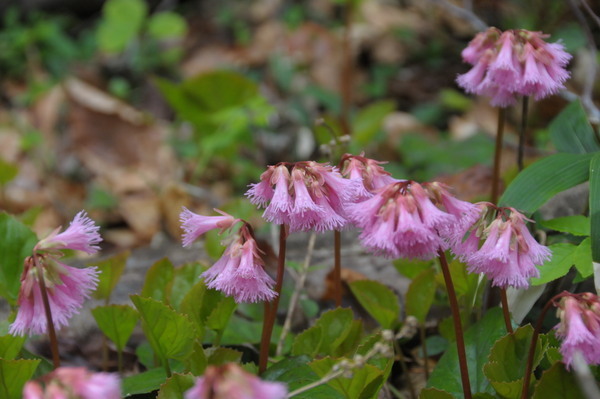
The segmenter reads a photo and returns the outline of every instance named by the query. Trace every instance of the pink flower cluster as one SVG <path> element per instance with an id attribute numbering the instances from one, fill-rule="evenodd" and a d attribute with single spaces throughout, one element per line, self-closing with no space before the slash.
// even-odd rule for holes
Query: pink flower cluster
<path id="1" fill-rule="evenodd" d="M 257 377 L 245 371 L 236 364 L 230 363 L 222 366 L 210 366 L 206 369 L 205 374 L 197 379 L 195 385 L 185 393 L 185 399 L 286 399 L 287 389 L 284 383 L 263 381 Z"/>
<path id="2" fill-rule="evenodd" d="M 493 285 L 505 288 L 509 287 L 524 288 L 529 287 L 529 279 L 538 276 L 540 271 L 535 267 L 541 265 L 552 256 L 548 248 L 538 243 L 531 235 L 525 224 L 526 217 L 513 208 L 497 208 L 491 203 L 480 203 L 476 205 L 479 210 L 479 216 L 474 223 L 461 226 L 451 238 L 451 246 L 454 253 L 468 265 L 468 270 L 473 273 L 484 273 L 491 280 Z"/>
<path id="3" fill-rule="evenodd" d="M 478 33 L 462 53 L 463 60 L 473 65 L 472 69 L 466 73 L 458 76 L 457 83 L 468 92 L 483 96 L 490 97 L 492 106 L 506 107 L 515 103 L 518 95 L 533 96 L 536 100 L 540 100 L 564 88 L 564 82 L 570 77 L 566 67 L 571 57 L 565 50 L 561 43 L 547 43 L 543 40 L 549 36 L 538 32 L 533 32 L 521 29 L 504 31 L 491 27 L 487 31 Z"/>
<path id="4" fill-rule="evenodd" d="M 259 249 L 250 226 L 246 223 L 220 210 L 215 210 L 223 216 L 205 216 L 196 214 L 184 208 L 180 216 L 184 232 L 183 239 L 184 246 L 188 245 L 207 231 L 219 228 L 222 232 L 233 227 L 238 221 L 243 223 L 223 255 L 213 266 L 201 275 L 207 283 L 207 287 L 221 291 L 225 294 L 234 297 L 237 303 L 246 302 L 271 301 L 277 294 L 272 289 L 274 281 L 265 271 Z"/>
<path id="5" fill-rule="evenodd" d="M 439 250 L 447 249 L 446 239 L 452 236 L 457 228 L 467 224 L 477 217 L 477 210 L 473 204 L 455 199 L 441 183 L 426 183 L 422 185 L 413 181 L 397 181 L 381 188 L 369 199 L 347 206 L 348 217 L 361 230 L 360 239 L 363 245 L 373 253 L 395 258 L 400 257 L 428 259 L 437 256 Z"/>
<path id="6" fill-rule="evenodd" d="M 121 399 L 120 379 L 116 374 L 106 373 L 93 373 L 83 368 L 73 368 L 63 367 L 57 369 L 43 378 L 44 384 L 36 381 L 30 381 L 25 384 L 23 394 L 23 399 Z"/>
<path id="7" fill-rule="evenodd" d="M 15 321 L 11 324 L 9 332 L 14 335 L 35 334 L 43 334 L 48 330 L 42 298 L 40 274 L 41 269 L 44 283 L 47 292 L 54 325 L 58 328 L 67 325 L 70 318 L 79 311 L 84 301 L 97 286 L 98 282 L 98 272 L 95 267 L 91 267 L 79 269 L 65 265 L 58 260 L 62 255 L 61 249 L 81 250 L 91 255 L 99 250 L 97 244 L 102 240 L 98 232 L 99 227 L 81 211 L 76 216 L 67 229 L 58 235 L 59 229 L 55 230 L 51 235 L 42 240 L 35 246 L 33 256 L 26 259 L 22 276 L 18 302 L 19 308 Z"/>
<path id="8" fill-rule="evenodd" d="M 392 177 L 390 173 L 385 171 L 381 164 L 386 163 L 364 157 L 364 153 L 359 156 L 348 154 L 344 154 L 341 159 L 340 164 L 341 174 L 352 181 L 356 182 L 356 194 L 353 202 L 360 202 L 373 196 L 375 191 L 389 184 L 400 181 Z"/>
<path id="9" fill-rule="evenodd" d="M 252 185 L 246 194 L 252 203 L 265 208 L 263 216 L 267 221 L 277 224 L 285 224 L 289 226 L 290 232 L 314 230 L 320 232 L 331 230 L 339 230 L 348 225 L 343 205 L 354 200 L 357 194 L 357 187 L 355 181 L 343 178 L 336 168 L 312 161 L 292 163 L 280 163 L 269 167 L 261 176 L 261 182 Z"/>
<path id="10" fill-rule="evenodd" d="M 587 363 L 595 365 L 600 364 L 600 298 L 592 293 L 577 294 L 567 294 L 561 300 L 559 304 L 558 315 L 560 319 L 560 323 L 555 327 L 557 336 L 563 339 L 560 350 L 563 357 L 563 361 L 569 368 L 572 363 L 575 352 L 579 351 Z"/>

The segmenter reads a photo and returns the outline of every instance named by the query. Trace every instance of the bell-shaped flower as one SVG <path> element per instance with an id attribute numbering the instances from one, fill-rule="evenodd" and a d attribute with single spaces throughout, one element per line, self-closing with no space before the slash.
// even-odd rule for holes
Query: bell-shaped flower
<path id="1" fill-rule="evenodd" d="M 199 237 L 209 231 L 218 228 L 222 232 L 230 228 L 240 220 L 220 210 L 216 209 L 214 210 L 223 216 L 206 216 L 197 214 L 184 207 L 180 215 L 180 220 L 184 231 L 183 240 L 183 246 L 185 247 L 190 245 Z"/>
<path id="2" fill-rule="evenodd" d="M 55 370 L 46 376 L 42 377 L 41 381 L 28 381 L 25 385 L 23 391 L 23 399 L 29 399 L 119 399 L 122 397 L 121 392 L 121 384 L 118 375 L 111 373 L 94 373 L 82 368 L 61 367 Z"/>

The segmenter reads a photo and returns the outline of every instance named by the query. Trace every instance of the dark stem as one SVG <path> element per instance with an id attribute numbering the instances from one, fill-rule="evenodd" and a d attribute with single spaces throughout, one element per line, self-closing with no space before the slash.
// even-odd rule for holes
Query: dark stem
<path id="1" fill-rule="evenodd" d="M 163 358 L 162 361 L 163 366 L 165 369 L 167 377 L 169 378 L 172 376 L 172 372 L 170 368 L 169 362 L 167 358 Z"/>
<path id="2" fill-rule="evenodd" d="M 263 373 L 267 369 L 270 342 L 277 314 L 277 310 L 282 289 L 286 252 L 287 230 L 287 226 L 284 224 L 280 226 L 278 265 L 275 288 L 276 296 L 273 300 L 270 306 L 265 303 L 265 322 L 263 325 L 263 333 L 261 337 L 261 342 L 259 360 L 259 373 Z"/>
<path id="3" fill-rule="evenodd" d="M 499 108 L 497 130 L 495 148 L 493 171 L 492 182 L 491 197 L 491 201 L 493 204 L 497 204 L 499 193 L 500 167 L 502 153 L 503 143 L 503 138 L 505 115 L 505 108 Z"/>
<path id="4" fill-rule="evenodd" d="M 427 351 L 426 338 L 425 324 L 421 322 L 419 328 L 420 332 L 420 336 L 422 347 L 425 375 L 425 380 L 428 380 L 429 376 L 428 353 Z"/>
<path id="5" fill-rule="evenodd" d="M 43 272 L 43 268 L 39 262 L 37 256 L 33 255 L 33 260 L 37 271 L 42 297 L 46 319 L 53 361 L 53 365 L 55 369 L 60 367 L 60 358 L 57 339 L 52 317 L 48 296 L 47 288 L 46 287 Z"/>
<path id="6" fill-rule="evenodd" d="M 525 95 L 522 99 L 522 114 L 520 130 L 519 137 L 519 142 L 517 160 L 518 170 L 521 171 L 524 169 L 524 152 L 526 137 L 526 132 L 528 112 L 529 97 Z"/>
<path id="7" fill-rule="evenodd" d="M 444 252 L 440 249 L 438 252 L 440 262 L 451 308 L 456 339 L 457 353 L 458 354 L 464 398 L 469 399 L 473 398 L 472 397 L 465 348 L 464 339 L 458 303 L 450 272 L 447 260 Z"/>
<path id="8" fill-rule="evenodd" d="M 119 374 L 122 374 L 123 372 L 123 349 L 121 348 L 117 348 L 117 358 L 118 370 Z"/>
<path id="9" fill-rule="evenodd" d="M 334 296 L 336 307 L 341 307 L 342 299 L 342 292 L 341 269 L 341 235 L 340 231 L 335 230 L 334 233 L 334 265 L 333 276 L 334 292 Z"/>
<path id="10" fill-rule="evenodd" d="M 102 342 L 102 370 L 106 372 L 108 371 L 109 351 L 108 344 L 108 340 L 106 336 L 107 335 L 103 335 Z"/>
<path id="11" fill-rule="evenodd" d="M 512 334 L 514 332 L 513 330 L 508 303 L 506 290 L 505 288 L 501 288 L 500 290 L 500 294 L 502 307 L 506 328 L 508 333 Z"/>
<path id="12" fill-rule="evenodd" d="M 349 116 L 352 99 L 353 67 L 353 60 L 350 40 L 351 40 L 350 34 L 352 22 L 353 8 L 353 2 L 348 2 L 345 7 L 344 24 L 344 32 L 342 42 L 342 53 L 343 63 L 340 78 L 341 78 L 340 85 L 342 103 L 340 115 L 340 122 L 343 134 L 346 135 L 351 135 L 351 130 Z"/>
<path id="13" fill-rule="evenodd" d="M 543 322 L 548 311 L 553 304 L 555 299 L 563 294 L 561 293 L 551 299 L 547 302 L 542 311 L 537 321 L 535 329 L 532 338 L 528 354 L 526 368 L 521 396 L 521 399 L 528 399 L 530 380 L 531 382 L 531 375 L 533 371 L 533 363 L 535 352 L 537 342 L 539 334 L 541 330 Z"/>

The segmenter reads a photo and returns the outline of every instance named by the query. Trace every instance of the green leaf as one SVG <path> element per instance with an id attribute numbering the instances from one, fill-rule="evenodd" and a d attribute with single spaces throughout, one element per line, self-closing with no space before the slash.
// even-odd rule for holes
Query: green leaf
<path id="1" fill-rule="evenodd" d="M 591 237 L 592 243 L 591 247 L 592 253 L 592 258 L 594 262 L 600 262 L 600 154 L 596 154 L 592 159 L 589 166 L 590 178 L 589 201 L 591 229 Z"/>
<path id="2" fill-rule="evenodd" d="M 581 391 L 573 374 L 568 372 L 565 367 L 561 362 L 557 362 L 548 370 L 544 372 L 536 387 L 532 399 L 562 399 L 583 398 L 587 397 Z"/>
<path id="3" fill-rule="evenodd" d="M 399 273 L 404 276 L 410 278 L 408 279 L 413 279 L 420 273 L 424 270 L 431 268 L 434 264 L 433 261 L 428 261 L 405 259 L 401 258 L 393 261 L 394 266 Z"/>
<path id="4" fill-rule="evenodd" d="M 187 30 L 187 25 L 185 19 L 175 12 L 164 11 L 151 16 L 148 22 L 148 34 L 157 39 L 167 39 L 180 38 L 184 36 Z"/>
<path id="5" fill-rule="evenodd" d="M 103 51 L 109 53 L 118 53 L 124 50 L 129 44 L 138 34 L 147 15 L 147 8 L 146 3 L 142 0 L 109 0 L 104 4 L 103 11 L 103 16 L 100 22 L 96 36 L 99 48 Z"/>
<path id="6" fill-rule="evenodd" d="M 180 312 L 187 314 L 194 323 L 199 332 L 204 331 L 205 326 L 217 331 L 221 331 L 225 329 L 236 307 L 235 301 L 230 297 L 225 297 L 221 292 L 207 288 L 203 280 L 198 281 L 181 301 Z"/>
<path id="7" fill-rule="evenodd" d="M 155 369 L 148 370 L 141 373 L 130 376 L 123 379 L 122 388 L 123 397 L 151 392 L 157 390 L 166 381 L 167 377 L 163 368 L 153 368 Z"/>
<path id="8" fill-rule="evenodd" d="M 411 282 L 406 295 L 406 314 L 416 317 L 419 322 L 424 323 L 427 315 L 434 299 L 436 289 L 435 272 L 434 268 L 430 268 L 423 271 Z"/>
<path id="9" fill-rule="evenodd" d="M 127 260 L 130 255 L 130 251 L 125 251 L 102 261 L 94 263 L 100 272 L 98 286 L 96 290 L 93 294 L 93 297 L 97 299 L 108 299 L 122 275 L 126 266 Z"/>
<path id="10" fill-rule="evenodd" d="M 581 275 L 581 277 L 586 278 L 593 274 L 592 247 L 591 237 L 588 237 L 581 242 L 576 248 L 573 254 L 573 261 L 574 265 Z"/>
<path id="11" fill-rule="evenodd" d="M 316 356 L 319 350 L 319 343 L 321 342 L 322 330 L 320 326 L 314 326 L 307 329 L 297 335 L 294 341 L 292 349 L 292 354 L 295 356 L 303 355 L 307 355 L 312 357 Z"/>
<path id="12" fill-rule="evenodd" d="M 24 261 L 26 257 L 31 255 L 34 247 L 38 240 L 35 234 L 27 227 L 13 217 L 5 213 L 0 213 L 0 294 L 8 300 L 10 304 L 15 305 L 20 287 L 20 278 L 22 273 Z"/>
<path id="13" fill-rule="evenodd" d="M 0 359 L 0 397 L 8 399 L 18 399 L 22 398 L 23 385 L 32 377 L 40 361 L 41 360 L 26 360 L 22 359 L 18 360 L 10 360 Z"/>
<path id="14" fill-rule="evenodd" d="M 390 100 L 386 100 L 382 101 L 379 101 L 361 109 L 353 120 L 352 122 L 353 134 L 353 139 L 362 147 L 363 147 L 372 142 L 375 136 L 381 128 L 383 120 L 386 116 L 395 110 L 396 106 L 395 102 Z"/>
<path id="15" fill-rule="evenodd" d="M 533 327 L 529 324 L 518 329 L 512 334 L 508 334 L 497 341 L 491 349 L 489 357 L 489 361 L 484 367 L 484 372 L 494 388 L 503 398 L 512 399 L 518 399 L 521 393 L 530 344 L 533 333 Z M 536 344 L 536 352 L 533 365 L 533 369 L 535 369 L 545 354 L 546 346 L 542 346 L 542 340 L 538 340 Z"/>
<path id="16" fill-rule="evenodd" d="M 147 272 L 145 281 L 142 289 L 141 296 L 158 300 L 167 303 L 169 299 L 171 291 L 174 272 L 174 267 L 170 260 L 166 258 L 163 258 L 153 264 Z"/>
<path id="17" fill-rule="evenodd" d="M 208 364 L 217 366 L 222 365 L 228 363 L 239 363 L 241 360 L 242 352 L 230 348 L 220 347 L 212 347 L 206 350 L 206 354 L 208 355 L 207 360 Z"/>
<path id="18" fill-rule="evenodd" d="M 13 360 L 20 352 L 25 342 L 27 337 L 23 336 L 15 336 L 8 334 L 9 335 L 0 336 L 0 358 L 6 360 Z"/>
<path id="19" fill-rule="evenodd" d="M 588 120 L 587 115 L 580 101 L 578 100 L 568 105 L 552 122 L 549 126 L 551 139 L 555 146 L 560 152 L 564 152 L 576 154 L 582 154 L 600 151 L 600 147 L 596 141 L 594 131 Z"/>
<path id="20" fill-rule="evenodd" d="M 397 296 L 386 286 L 378 282 L 370 280 L 363 280 L 353 282 L 349 284 L 351 291 L 362 306 L 383 328 L 393 329 L 399 318 L 400 308 Z"/>
<path id="21" fill-rule="evenodd" d="M 561 277 L 567 274 L 573 264 L 573 256 L 578 247 L 568 243 L 557 243 L 549 246 L 549 248 L 552 252 L 552 257 L 542 265 L 538 267 L 541 275 L 537 278 L 531 279 L 532 285 L 541 285 Z"/>
<path id="22" fill-rule="evenodd" d="M 345 308 L 339 308 L 323 313 L 313 326 L 297 336 L 294 342 L 293 351 L 293 355 L 307 354 L 316 355 L 314 354 L 329 355 L 339 354 L 338 350 L 349 340 L 358 344 L 356 333 L 356 326 L 353 319 L 353 313 L 351 309 Z M 313 331 L 318 330 L 318 332 Z"/>
<path id="23" fill-rule="evenodd" d="M 226 328 L 229 321 L 236 308 L 235 300 L 231 297 L 221 297 L 217 304 L 213 309 L 206 319 L 205 323 L 208 328 L 218 331 L 222 331 Z"/>
<path id="24" fill-rule="evenodd" d="M 420 391 L 419 399 L 455 399 L 455 397 L 449 393 L 445 391 L 434 388 L 426 388 Z"/>
<path id="25" fill-rule="evenodd" d="M 91 312 L 100 329 L 110 340 L 114 342 L 118 350 L 122 351 L 125 346 L 135 327 L 139 318 L 138 311 L 127 305 L 109 305 L 93 308 Z"/>
<path id="26" fill-rule="evenodd" d="M 19 170 L 17 165 L 7 162 L 0 158 L 0 187 L 5 185 L 12 180 L 17 176 Z"/>
<path id="27" fill-rule="evenodd" d="M 194 326 L 187 317 L 176 312 L 171 308 L 164 304 L 153 299 L 142 297 L 138 295 L 131 295 L 130 298 L 139 312 L 142 320 L 142 328 L 148 340 L 154 351 L 163 363 L 169 359 L 173 359 L 184 360 L 191 352 L 195 334 Z"/>
<path id="28" fill-rule="evenodd" d="M 343 376 L 333 379 L 327 383 L 341 393 L 348 399 L 371 398 L 376 394 L 373 388 L 379 385 L 383 378 L 383 372 L 376 367 L 369 364 L 366 364 L 361 367 L 352 370 L 352 377 L 348 378 Z M 321 378 L 328 374 L 337 363 L 339 363 L 340 359 L 334 359 L 330 357 L 316 360 L 309 363 L 310 368 Z"/>
<path id="29" fill-rule="evenodd" d="M 291 392 L 321 379 L 307 364 L 312 358 L 308 356 L 295 357 L 287 358 L 276 363 L 268 369 L 261 376 L 264 380 L 273 381 L 278 381 L 286 383 L 288 387 L 288 391 Z M 303 399 L 344 399 L 344 396 L 327 384 L 323 384 L 294 396 L 294 398 Z"/>
<path id="30" fill-rule="evenodd" d="M 193 344 L 193 350 L 190 356 L 186 360 L 186 365 L 190 372 L 194 375 L 198 376 L 203 374 L 208 364 L 208 360 L 203 347 L 198 341 Z"/>
<path id="31" fill-rule="evenodd" d="M 506 329 L 500 308 L 492 308 L 486 312 L 483 318 L 469 328 L 465 334 L 465 347 L 471 384 L 473 393 L 482 392 L 494 393 L 493 389 L 483 372 L 483 368 L 487 361 L 488 355 L 494 343 L 505 334 Z M 463 397 L 461 380 L 456 345 L 452 342 L 447 351 L 441 358 L 427 383 L 427 387 L 435 388 L 446 391 L 457 397 Z"/>
<path id="32" fill-rule="evenodd" d="M 174 277 L 172 282 L 171 297 L 170 303 L 175 309 L 179 309 L 182 301 L 191 289 L 200 279 L 200 274 L 204 271 L 206 267 L 200 263 L 196 262 L 193 262 L 174 269 Z"/>
<path id="33" fill-rule="evenodd" d="M 560 153 L 543 158 L 525 169 L 512 181 L 500 199 L 499 205 L 513 207 L 527 214 L 531 214 L 558 193 L 588 180 L 590 161 L 595 154 L 568 154 Z"/>
<path id="34" fill-rule="evenodd" d="M 575 215 L 571 216 L 562 217 L 544 221 L 540 222 L 542 226 L 553 230 L 578 236 L 590 236 L 590 220 L 588 217 L 581 215 Z"/>
<path id="35" fill-rule="evenodd" d="M 183 399 L 185 392 L 194 386 L 195 378 L 192 374 L 178 374 L 176 373 L 166 380 L 166 382 L 161 386 L 158 394 L 157 399 Z"/>

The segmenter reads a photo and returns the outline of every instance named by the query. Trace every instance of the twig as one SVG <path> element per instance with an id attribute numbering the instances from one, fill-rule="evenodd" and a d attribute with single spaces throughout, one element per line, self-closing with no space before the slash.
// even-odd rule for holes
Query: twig
<path id="1" fill-rule="evenodd" d="M 299 274 L 289 303 L 285 321 L 284 322 L 276 351 L 276 356 L 280 356 L 282 354 L 283 344 L 287 335 L 291 328 L 293 314 L 299 300 L 300 294 L 304 286 L 307 276 L 314 249 L 316 238 L 316 234 L 314 232 L 310 235 L 305 259 Z"/>
<path id="2" fill-rule="evenodd" d="M 453 4 L 446 0 L 428 0 L 429 2 L 434 3 L 445 9 L 447 11 L 455 16 L 460 18 L 468 22 L 475 30 L 479 31 L 483 31 L 487 29 L 488 25 L 470 10 L 457 6 Z"/>

